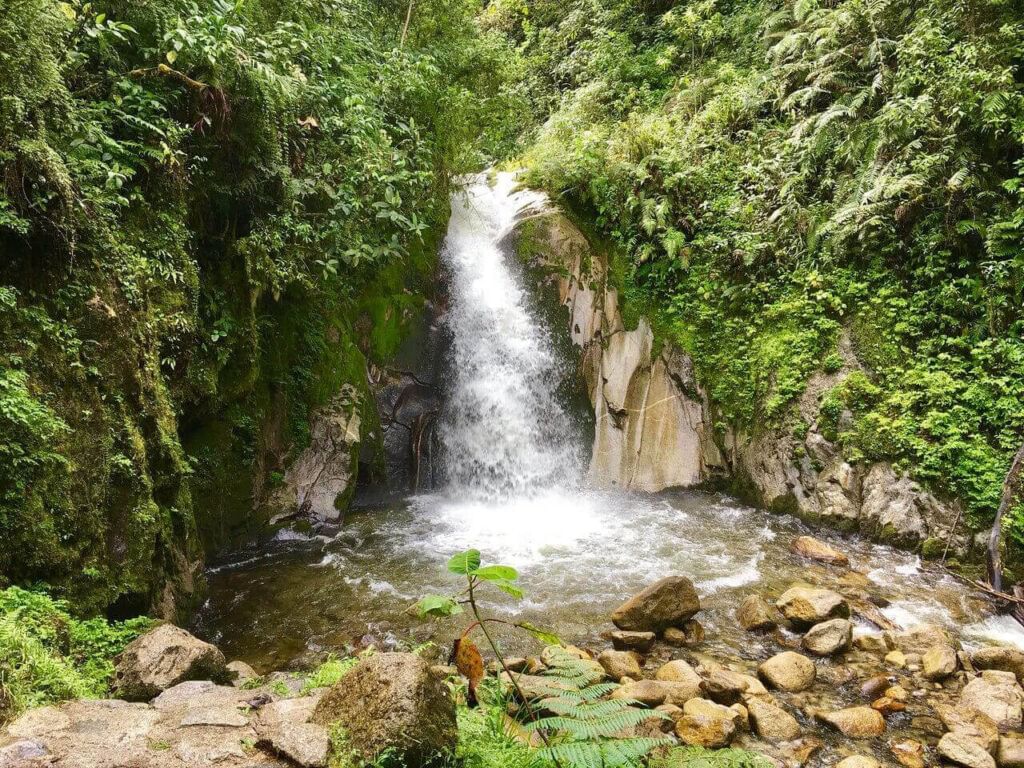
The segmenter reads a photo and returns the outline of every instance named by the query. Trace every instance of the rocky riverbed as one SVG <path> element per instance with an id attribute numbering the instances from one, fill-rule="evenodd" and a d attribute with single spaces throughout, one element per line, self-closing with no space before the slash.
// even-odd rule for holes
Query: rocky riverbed
<path id="1" fill-rule="evenodd" d="M 703 606 L 692 580 L 680 574 L 654 581 L 609 614 L 614 625 L 600 640 L 569 648 L 617 686 L 609 695 L 660 711 L 660 718 L 636 725 L 635 732 L 713 749 L 730 746 L 756 751 L 778 766 L 832 766 L 872 768 L 881 764 L 914 768 L 942 764 L 974 768 L 1018 768 L 1023 765 L 1024 651 L 1005 645 L 976 645 L 966 650 L 955 632 L 929 623 L 900 628 L 880 610 L 869 580 L 849 567 L 848 555 L 824 542 L 804 535 L 790 541 L 794 557 L 814 564 L 815 582 L 792 583 L 776 595 L 751 586 L 734 606 L 733 621 L 750 640 L 747 652 L 725 651 L 702 622 Z M 465 690 L 456 669 L 408 653 L 372 652 L 330 688 L 319 688 L 299 674 L 274 673 L 260 679 L 244 662 L 227 663 L 218 649 L 171 625 L 162 625 L 133 642 L 118 659 L 113 700 L 76 701 L 29 711 L 8 726 L 0 737 L 0 766 L 200 766 L 326 765 L 338 726 L 346 735 L 344 748 L 367 757 L 389 748 L 413 767 L 456 745 L 455 703 Z M 542 697 L 552 649 L 506 662 L 522 692 Z M 508 678 L 492 661 L 492 673 Z"/>

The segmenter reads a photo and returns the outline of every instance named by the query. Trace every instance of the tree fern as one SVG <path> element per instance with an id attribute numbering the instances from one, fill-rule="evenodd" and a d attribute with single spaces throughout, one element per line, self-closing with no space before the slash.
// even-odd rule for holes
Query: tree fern
<path id="1" fill-rule="evenodd" d="M 633 764 L 657 746 L 669 743 L 667 739 L 652 737 L 632 737 L 628 735 L 637 726 L 650 719 L 667 719 L 664 713 L 640 708 L 634 700 L 605 698 L 619 686 L 601 682 L 604 671 L 592 660 L 582 659 L 564 649 L 551 647 L 547 653 L 548 668 L 543 676 L 551 679 L 553 694 L 537 699 L 535 709 L 555 714 L 533 720 L 525 726 L 528 731 L 540 731 L 547 735 L 549 744 L 541 752 L 544 757 L 575 768 L 611 768 Z M 540 693 L 546 693 L 543 686 L 539 686 Z"/>

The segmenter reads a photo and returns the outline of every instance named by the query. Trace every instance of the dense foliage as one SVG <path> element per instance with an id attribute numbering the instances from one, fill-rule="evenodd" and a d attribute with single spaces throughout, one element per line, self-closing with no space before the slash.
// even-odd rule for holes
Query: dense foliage
<path id="1" fill-rule="evenodd" d="M 383 361 L 395 350 L 401 325 L 419 307 L 446 209 L 451 176 L 481 163 L 481 134 L 505 109 L 498 87 L 504 49 L 495 37 L 478 34 L 473 1 L 420 0 L 404 33 L 407 4 L 396 0 L 318 0 L 290 3 L 273 0 L 157 0 L 153 2 L 12 0 L 0 16 L 0 535 L 0 584 L 48 580 L 85 612 L 113 605 L 120 616 L 155 607 L 166 613 L 192 592 L 202 552 L 228 541 L 307 437 L 309 413 L 347 385 L 352 408 L 364 407 L 366 354 Z"/>
<path id="2" fill-rule="evenodd" d="M 693 0 L 494 0 L 485 17 L 490 28 L 502 31 L 517 47 L 523 95 L 546 119 L 528 153 L 533 179 L 593 217 L 624 254 L 618 265 L 621 286 L 633 305 L 656 317 L 659 331 L 691 352 L 724 423 L 744 433 L 766 428 L 806 431 L 792 405 L 814 370 L 855 372 L 825 397 L 819 426 L 855 460 L 891 459 L 941 493 L 962 498 L 973 528 L 991 521 L 1011 456 L 1024 439 L 1024 9 L 1019 2 L 955 0 Z M 1024 544 L 1024 513 L 1010 524 L 1017 541 Z"/>
<path id="3" fill-rule="evenodd" d="M 72 617 L 66 602 L 54 600 L 43 594 L 13 587 L 0 592 L 0 722 L 31 706 L 38 706 L 70 698 L 97 698 L 106 695 L 113 672 L 112 659 L 133 639 L 150 625 L 150 620 L 142 618 L 112 624 L 100 618 L 79 620 Z"/>

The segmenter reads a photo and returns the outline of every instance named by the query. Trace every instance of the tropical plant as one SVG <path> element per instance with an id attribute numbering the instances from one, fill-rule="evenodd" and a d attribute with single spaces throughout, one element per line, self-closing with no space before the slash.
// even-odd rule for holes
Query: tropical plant
<path id="1" fill-rule="evenodd" d="M 448 562 L 448 571 L 467 577 L 467 590 L 455 596 L 427 595 L 414 608 L 421 617 L 448 617 L 462 612 L 462 605 L 468 605 L 475 619 L 453 643 L 452 658 L 460 672 L 468 680 L 468 699 L 471 706 L 476 703 L 484 674 L 483 658 L 469 634 L 478 628 L 504 671 L 503 677 L 513 689 L 524 706 L 522 715 L 526 732 L 538 734 L 544 746 L 540 751 L 541 759 L 578 768 L 613 768 L 634 764 L 656 747 L 670 743 L 667 739 L 655 737 L 630 737 L 623 734 L 646 720 L 667 718 L 664 713 L 642 708 L 633 700 L 607 698 L 619 685 L 603 682 L 605 672 L 595 661 L 583 658 L 558 645 L 549 645 L 546 652 L 547 667 L 538 680 L 531 681 L 531 696 L 527 695 L 517 681 L 517 673 L 510 670 L 489 629 L 488 624 L 511 625 L 547 643 L 559 643 L 557 637 L 528 623 L 484 617 L 480 611 L 477 597 L 481 587 L 489 584 L 520 600 L 523 596 L 516 570 L 510 566 L 482 564 L 479 550 L 471 549 L 455 555 Z"/>

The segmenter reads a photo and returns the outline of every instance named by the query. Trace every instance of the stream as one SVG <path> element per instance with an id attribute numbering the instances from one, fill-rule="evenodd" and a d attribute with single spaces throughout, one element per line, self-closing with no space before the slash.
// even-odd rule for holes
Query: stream
<path id="1" fill-rule="evenodd" d="M 555 393 L 567 363 L 554 352 L 553 330 L 538 320 L 522 280 L 498 244 L 522 211 L 544 204 L 542 195 L 516 190 L 512 175 L 498 174 L 496 182 L 479 175 L 452 199 L 452 216 L 441 256 L 451 279 L 451 305 L 447 320 L 453 340 L 449 408 L 438 425 L 447 481 L 443 488 L 388 505 L 350 511 L 339 534 L 328 537 L 281 531 L 273 541 L 237 554 L 208 571 L 210 592 L 195 628 L 232 658 L 241 658 L 262 671 L 315 662 L 325 654 L 366 647 L 403 648 L 430 641 L 446 644 L 462 627 L 461 617 L 434 623 L 419 620 L 407 610 L 423 594 L 458 591 L 459 579 L 445 572 L 445 562 L 453 553 L 475 546 L 486 562 L 512 565 L 520 571 L 525 598 L 518 602 L 500 592 L 484 600 L 485 609 L 498 616 L 516 616 L 553 630 L 565 640 L 602 650 L 610 612 L 627 597 L 666 574 L 685 574 L 696 584 L 704 609 L 698 617 L 707 631 L 701 651 L 755 661 L 778 651 L 774 636 L 745 633 L 736 622 L 734 610 L 748 593 L 776 595 L 794 581 L 855 586 L 868 593 L 889 619 L 905 628 L 926 620 L 953 629 L 966 646 L 998 642 L 1024 647 L 1024 631 L 1009 618 L 996 616 L 990 603 L 938 567 L 907 553 L 818 530 L 814 534 L 850 555 L 851 572 L 842 578 L 789 552 L 792 540 L 809 529 L 794 519 L 770 515 L 722 494 L 690 491 L 647 495 L 590 487 L 583 481 L 586 447 Z M 537 652 L 534 640 L 499 632 L 508 652 Z M 856 631 L 876 630 L 864 621 Z"/>

